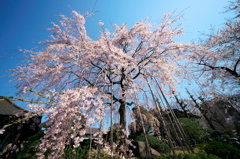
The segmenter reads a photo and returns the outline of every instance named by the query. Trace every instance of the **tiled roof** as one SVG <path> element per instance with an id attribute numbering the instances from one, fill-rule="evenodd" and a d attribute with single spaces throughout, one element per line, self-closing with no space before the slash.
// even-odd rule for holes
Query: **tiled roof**
<path id="1" fill-rule="evenodd" d="M 20 107 L 15 104 L 10 100 L 5 98 L 2 96 L 0 96 L 0 115 L 14 115 L 18 113 L 24 112 L 28 111 Z"/>

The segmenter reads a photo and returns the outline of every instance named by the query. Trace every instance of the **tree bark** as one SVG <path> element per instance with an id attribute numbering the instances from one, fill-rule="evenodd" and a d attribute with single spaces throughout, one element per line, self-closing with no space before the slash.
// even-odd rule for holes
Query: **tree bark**
<path id="1" fill-rule="evenodd" d="M 122 100 L 120 102 L 119 114 L 120 116 L 120 126 L 121 124 L 123 128 L 126 129 L 126 103 L 125 94 L 125 90 L 123 90 L 122 96 Z"/>
<path id="2" fill-rule="evenodd" d="M 127 87 L 127 85 L 128 84 L 124 83 L 126 79 L 125 70 L 125 68 L 122 68 L 121 71 L 121 75 L 120 84 L 122 92 L 121 96 L 121 100 L 119 100 L 120 104 L 119 112 L 120 118 L 120 125 L 122 125 L 123 129 L 127 130 L 126 129 L 126 96 L 125 92 Z"/>

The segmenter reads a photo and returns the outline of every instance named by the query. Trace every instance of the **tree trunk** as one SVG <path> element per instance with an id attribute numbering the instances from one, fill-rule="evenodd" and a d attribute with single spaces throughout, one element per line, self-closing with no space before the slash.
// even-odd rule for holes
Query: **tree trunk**
<path id="1" fill-rule="evenodd" d="M 121 85 L 122 93 L 121 97 L 122 95 L 120 102 L 119 114 L 120 116 L 120 124 L 123 128 L 124 129 L 126 130 L 126 96 L 125 92 L 127 87 L 126 83 L 125 85 L 124 82 L 123 82 L 125 78 L 124 69 L 123 67 L 122 70 L 122 74 Z"/>
<path id="2" fill-rule="evenodd" d="M 121 124 L 123 128 L 126 129 L 126 101 L 124 99 L 123 97 L 123 99 L 120 103 L 119 113 L 120 117 L 120 126 Z M 122 96 L 125 97 L 125 94 Z"/>

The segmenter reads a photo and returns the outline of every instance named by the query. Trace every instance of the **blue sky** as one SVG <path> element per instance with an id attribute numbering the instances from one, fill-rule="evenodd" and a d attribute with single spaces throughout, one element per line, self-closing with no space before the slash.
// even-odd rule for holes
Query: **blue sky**
<path id="1" fill-rule="evenodd" d="M 16 91 L 13 87 L 14 83 L 9 83 L 10 78 L 8 69 L 9 70 L 20 64 L 25 59 L 17 49 L 35 49 L 39 48 L 38 42 L 48 40 L 51 33 L 45 30 L 51 27 L 51 22 L 56 22 L 61 19 L 57 15 L 63 14 L 71 18 L 71 11 L 74 10 L 83 14 L 88 11 L 93 10 L 97 12 L 91 17 L 97 22 L 100 20 L 109 26 L 111 23 L 119 25 L 126 22 L 129 27 L 141 19 L 149 18 L 149 21 L 155 24 L 159 23 L 164 13 L 169 12 L 181 13 L 184 16 L 182 21 L 185 28 L 185 36 L 180 39 L 181 41 L 188 42 L 199 37 L 201 32 L 208 32 L 211 26 L 215 26 L 216 28 L 220 28 L 224 22 L 224 18 L 233 17 L 232 13 L 224 14 L 219 13 L 224 11 L 224 7 L 228 5 L 227 0 L 155 0 L 74 0 L 0 0 L 0 78 L 0 96 L 15 96 Z M 93 39 L 97 39 L 99 33 L 99 29 L 92 19 L 88 19 L 87 24 L 87 32 Z"/>

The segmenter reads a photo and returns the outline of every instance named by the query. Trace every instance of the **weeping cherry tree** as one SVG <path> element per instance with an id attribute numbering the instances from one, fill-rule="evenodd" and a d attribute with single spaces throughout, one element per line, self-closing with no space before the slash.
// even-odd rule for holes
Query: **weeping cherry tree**
<path id="1" fill-rule="evenodd" d="M 159 25 L 152 25 L 146 19 L 136 23 L 130 28 L 125 24 L 119 26 L 113 24 L 114 32 L 106 30 L 104 22 L 99 22 L 100 34 L 98 40 L 94 40 L 89 37 L 85 25 L 85 20 L 89 15 L 82 15 L 73 10 L 73 18 L 68 18 L 61 15 L 62 20 L 57 24 L 53 22 L 53 28 L 49 29 L 51 33 L 51 40 L 44 41 L 44 49 L 36 51 L 26 50 L 21 50 L 29 55 L 25 63 L 15 69 L 15 79 L 19 91 L 26 98 L 30 97 L 39 102 L 35 104 L 29 104 L 30 109 L 40 114 L 47 113 L 47 119 L 46 124 L 48 127 L 44 132 L 44 136 L 41 140 L 39 147 L 41 151 L 37 155 L 42 158 L 48 149 L 52 150 L 49 158 L 55 158 L 62 155 L 67 145 L 74 143 L 74 147 L 78 147 L 83 138 L 81 136 L 85 134 L 84 125 L 89 126 L 92 124 L 102 121 L 106 115 L 107 109 L 114 108 L 119 114 L 119 122 L 122 126 L 123 130 L 126 130 L 126 111 L 128 106 L 144 105 L 149 102 L 147 97 L 149 93 L 146 79 L 155 78 L 165 88 L 171 92 L 176 90 L 175 83 L 179 82 L 178 77 L 185 73 L 183 67 L 178 67 L 184 63 L 180 61 L 191 59 L 191 52 L 199 50 L 193 44 L 177 42 L 173 39 L 183 35 L 183 29 L 178 22 L 180 17 L 169 14 L 165 14 Z M 114 104 L 112 106 L 108 103 L 111 98 Z"/>

